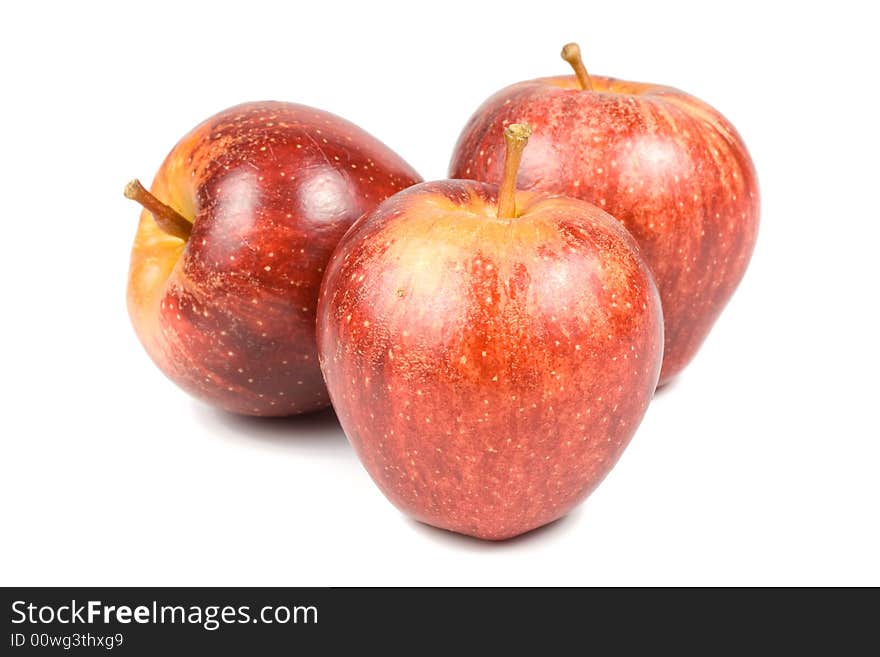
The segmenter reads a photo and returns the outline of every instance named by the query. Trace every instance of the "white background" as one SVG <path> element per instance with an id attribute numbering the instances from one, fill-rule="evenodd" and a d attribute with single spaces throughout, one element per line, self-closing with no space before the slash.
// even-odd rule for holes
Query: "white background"
<path id="1" fill-rule="evenodd" d="M 242 3 L 5 4 L 0 11 L 2 78 L 2 362 L 3 404 L 0 416 L 0 583 L 25 585 L 766 584 L 880 584 L 880 431 L 878 427 L 878 267 L 880 157 L 877 37 L 868 4 L 613 2 L 528 3 L 444 2 L 381 7 L 377 2 L 250 2 Z M 199 121 L 232 104 L 261 98 L 295 101 L 327 109 L 356 122 L 402 154 L 427 179 L 444 177 L 452 146 L 465 120 L 490 93 L 520 79 L 569 72 L 557 51 L 568 40 L 579 40 L 591 72 L 679 86 L 716 106 L 738 127 L 751 151 L 762 183 L 762 227 L 747 277 L 696 359 L 675 384 L 658 395 L 620 464 L 585 504 L 561 522 L 505 544 L 482 543 L 418 525 L 394 510 L 363 471 L 332 414 L 280 421 L 239 420 L 187 398 L 150 363 L 129 325 L 124 302 L 128 255 L 139 210 L 122 196 L 123 183 L 136 175 L 148 182 L 172 144 Z"/>

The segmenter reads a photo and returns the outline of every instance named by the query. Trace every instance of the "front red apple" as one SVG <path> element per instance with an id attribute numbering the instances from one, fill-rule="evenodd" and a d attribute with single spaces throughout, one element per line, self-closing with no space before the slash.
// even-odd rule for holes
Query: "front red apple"
<path id="1" fill-rule="evenodd" d="M 127 302 L 134 327 L 147 352 L 166 375 L 195 396 L 229 411 L 258 415 L 291 415 L 321 408 L 330 403 L 317 361 L 314 327 L 318 291 L 326 263 L 341 236 L 359 216 L 390 195 L 420 180 L 418 176 L 400 157 L 358 127 L 334 115 L 305 106 L 275 102 L 243 104 L 220 113 L 201 124 L 175 146 L 156 175 L 151 194 L 138 185 L 131 185 L 126 193 L 149 208 L 142 213 L 132 253 Z"/>
<path id="2" fill-rule="evenodd" d="M 519 188 L 577 197 L 600 206 L 623 223 L 636 239 L 653 271 L 662 299 L 665 323 L 665 348 L 661 384 L 670 380 L 691 360 L 744 275 L 756 240 L 759 212 L 758 187 L 754 168 L 745 146 L 733 126 L 713 108 L 691 96 L 669 87 L 587 76 L 576 49 L 568 45 L 563 56 L 573 63 L 578 75 L 518 83 L 495 94 L 480 107 L 463 130 L 450 165 L 450 177 L 499 182 L 505 145 L 500 134 L 506 124 L 522 121 L 530 123 L 536 131 L 523 160 L 518 179 Z"/>
<path id="3" fill-rule="evenodd" d="M 608 214 L 582 201 L 520 193 L 515 198 L 515 212 L 498 211 L 499 187 L 470 181 L 446 181 L 420 184 L 392 197 L 356 223 L 333 254 L 321 290 L 318 315 L 319 354 L 330 394 L 341 424 L 371 476 L 394 505 L 425 523 L 486 539 L 505 539 L 558 519 L 591 492 L 614 465 L 641 420 L 656 385 L 662 355 L 662 321 L 659 298 L 649 270 L 628 233 Z"/>

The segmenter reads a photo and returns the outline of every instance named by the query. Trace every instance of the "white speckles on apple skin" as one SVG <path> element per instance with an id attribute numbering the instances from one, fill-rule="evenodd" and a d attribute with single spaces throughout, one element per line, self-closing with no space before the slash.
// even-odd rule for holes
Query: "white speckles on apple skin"
<path id="1" fill-rule="evenodd" d="M 666 341 L 661 384 L 673 378 L 693 357 L 745 273 L 756 240 L 759 217 L 757 176 L 745 145 L 731 124 L 707 104 L 674 89 L 593 76 L 595 92 L 580 91 L 573 77 L 548 78 L 521 83 L 498 92 L 479 108 L 462 131 L 450 165 L 450 175 L 497 183 L 502 171 L 496 155 L 504 150 L 500 126 L 517 121 L 527 122 L 535 129 L 522 160 L 518 181 L 519 188 L 577 197 L 598 204 L 616 218 L 634 235 L 654 274 L 663 301 Z"/>
<path id="2" fill-rule="evenodd" d="M 394 504 L 423 522 L 483 538 L 503 540 L 559 518 L 591 492 L 617 460 L 641 420 L 656 385 L 662 353 L 662 321 L 656 287 L 630 236 L 610 217 L 594 206 L 568 199 L 539 200 L 526 194 L 517 196 L 522 216 L 508 221 L 494 218 L 495 187 L 456 181 L 419 185 L 395 196 L 357 222 L 332 257 L 320 295 L 318 333 L 322 367 L 340 421 L 369 473 Z"/>

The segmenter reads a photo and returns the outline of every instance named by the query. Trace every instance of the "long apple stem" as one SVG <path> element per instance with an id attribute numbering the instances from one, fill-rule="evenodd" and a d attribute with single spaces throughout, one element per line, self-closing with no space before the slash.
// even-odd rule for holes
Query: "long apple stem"
<path id="1" fill-rule="evenodd" d="M 137 202 L 153 215 L 154 219 L 159 227 L 168 234 L 186 241 L 190 237 L 192 230 L 192 223 L 171 207 L 163 203 L 147 190 L 138 180 L 134 179 L 125 186 L 124 196 Z"/>
<path id="2" fill-rule="evenodd" d="M 591 79 L 583 63 L 581 55 L 580 49 L 577 43 L 568 43 L 562 48 L 561 57 L 572 66 L 582 89 L 591 92 L 593 88 Z"/>
<path id="3" fill-rule="evenodd" d="M 506 150 L 503 173 L 498 198 L 497 217 L 503 219 L 514 218 L 516 214 L 515 199 L 517 175 L 524 149 L 532 132 L 532 128 L 527 124 L 511 124 L 503 131 L 506 143 Z"/>

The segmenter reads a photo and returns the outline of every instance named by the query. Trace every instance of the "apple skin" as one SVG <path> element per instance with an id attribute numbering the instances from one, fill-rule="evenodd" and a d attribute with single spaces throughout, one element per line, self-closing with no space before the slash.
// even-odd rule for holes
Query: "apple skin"
<path id="1" fill-rule="evenodd" d="M 592 76 L 593 91 L 583 91 L 574 75 L 534 80 L 513 85 L 490 97 L 468 121 L 458 141 L 450 165 L 450 177 L 498 183 L 504 154 L 503 125 L 527 121 L 535 130 L 519 170 L 517 186 L 521 189 L 568 195 L 595 203 L 622 222 L 636 239 L 653 272 L 664 306 L 665 346 L 660 385 L 671 381 L 692 359 L 744 275 L 755 244 L 759 218 L 759 195 L 755 170 L 744 143 L 732 125 L 714 109 L 699 100 L 673 88 Z"/>
<path id="2" fill-rule="evenodd" d="M 517 218 L 496 218 L 497 186 L 468 181 L 454 180 L 419 184 L 393 196 L 358 221 L 340 242 L 329 264 L 321 290 L 318 314 L 318 341 L 322 368 L 339 420 L 369 474 L 392 503 L 421 522 L 484 539 L 504 540 L 558 519 L 589 494 L 614 465 L 641 420 L 655 388 L 662 358 L 662 319 L 659 296 L 649 270 L 630 235 L 608 214 L 583 201 L 517 192 Z"/>
<path id="3" fill-rule="evenodd" d="M 420 180 L 419 175 L 392 151 L 358 127 L 329 113 L 301 105 L 277 102 L 257 102 L 229 108 L 199 125 L 176 145 L 159 169 L 150 191 L 194 223 L 188 242 L 162 232 L 149 212 L 142 212 L 132 251 L 127 296 L 130 316 L 137 334 L 152 359 L 167 376 L 192 395 L 229 412 L 264 416 L 282 416 L 318 410 L 330 404 L 316 357 L 315 312 L 323 270 L 338 240 L 357 218 L 390 195 Z"/>

